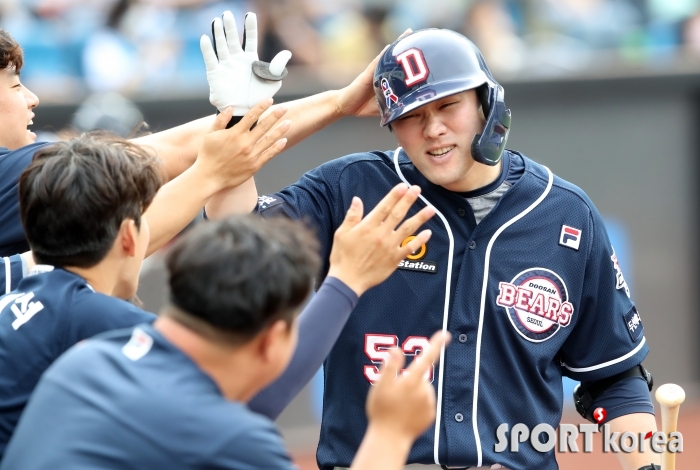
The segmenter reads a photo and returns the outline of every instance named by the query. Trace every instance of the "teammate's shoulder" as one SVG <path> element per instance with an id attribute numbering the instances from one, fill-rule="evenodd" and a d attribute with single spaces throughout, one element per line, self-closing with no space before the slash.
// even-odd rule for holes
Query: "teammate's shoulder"
<path id="1" fill-rule="evenodd" d="M 17 168 L 21 167 L 24 168 L 31 162 L 35 153 L 42 148 L 52 143 L 45 142 L 37 142 L 24 146 L 14 150 L 9 150 L 5 148 L 0 148 L 0 165 L 5 169 Z"/>
<path id="2" fill-rule="evenodd" d="M 322 164 L 313 171 L 320 171 L 326 174 L 331 174 L 335 173 L 339 175 L 349 169 L 358 169 L 360 172 L 368 167 L 378 167 L 380 168 L 393 167 L 393 163 L 392 159 L 394 151 L 383 151 L 375 150 L 375 151 L 355 153 L 334 159 Z"/>
<path id="3" fill-rule="evenodd" d="M 545 182 L 549 181 L 549 174 L 552 173 L 552 181 L 551 196 L 565 200 L 575 204 L 579 204 L 589 210 L 594 209 L 594 205 L 586 193 L 579 187 L 555 174 L 547 167 L 533 160 L 518 152 L 513 152 L 521 157 L 525 165 L 525 171 L 531 174 Z"/>
<path id="4" fill-rule="evenodd" d="M 133 326 L 132 319 L 142 319 L 142 321 L 151 321 L 156 317 L 151 313 L 147 312 L 130 302 L 125 300 L 97 292 L 81 290 L 80 295 L 75 297 L 75 305 L 82 313 L 89 314 L 94 310 L 93 314 L 98 315 L 105 321 L 115 321 L 125 327 Z"/>

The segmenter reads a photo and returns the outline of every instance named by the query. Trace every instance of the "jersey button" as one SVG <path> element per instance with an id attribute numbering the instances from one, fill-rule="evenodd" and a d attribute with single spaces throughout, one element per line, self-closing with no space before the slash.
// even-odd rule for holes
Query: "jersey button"
<path id="1" fill-rule="evenodd" d="M 457 413 L 455 416 L 455 420 L 458 422 L 462 422 L 463 420 L 463 415 L 461 413 Z"/>
<path id="2" fill-rule="evenodd" d="M 460 334 L 458 337 L 459 342 L 461 343 L 465 343 L 467 340 L 467 335 L 465 334 Z"/>
<path id="3" fill-rule="evenodd" d="M 472 240 L 469 245 L 469 249 L 474 250 L 476 247 L 476 242 Z"/>
<path id="4" fill-rule="evenodd" d="M 458 207 L 457 212 L 460 217 L 464 217 L 466 213 L 465 209 L 463 208 L 459 208 Z"/>

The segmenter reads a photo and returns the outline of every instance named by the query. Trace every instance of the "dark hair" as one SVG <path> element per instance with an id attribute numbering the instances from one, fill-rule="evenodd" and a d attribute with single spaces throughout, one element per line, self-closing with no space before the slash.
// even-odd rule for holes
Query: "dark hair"
<path id="1" fill-rule="evenodd" d="M 26 236 L 36 261 L 43 264 L 89 268 L 102 261 L 113 245 L 123 220 L 132 219 L 140 229 L 141 215 L 150 204 L 162 183 L 159 165 L 156 158 L 139 146 L 116 136 L 103 133 L 88 133 L 71 140 L 52 144 L 42 148 L 34 155 L 33 161 L 20 177 L 19 185 L 20 213 Z"/>
<path id="2" fill-rule="evenodd" d="M 314 277 L 320 265 L 319 246 L 316 237 L 302 223 L 282 218 L 264 219 L 249 215 L 235 216 L 219 221 L 200 224 L 174 244 L 167 257 L 171 303 L 180 310 L 174 318 L 202 333 L 196 326 L 201 323 L 217 332 L 217 336 L 239 341 L 248 341 L 274 320 L 283 319 L 290 324 L 311 291 Z"/>
<path id="3" fill-rule="evenodd" d="M 7 31 L 0 29 L 0 69 L 13 68 L 18 74 L 23 65 L 23 52 L 20 46 L 11 36 Z"/>

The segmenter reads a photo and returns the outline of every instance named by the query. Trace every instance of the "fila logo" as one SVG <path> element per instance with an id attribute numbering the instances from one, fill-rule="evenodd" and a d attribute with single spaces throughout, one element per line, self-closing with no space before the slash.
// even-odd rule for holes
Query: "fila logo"
<path id="1" fill-rule="evenodd" d="M 426 80 L 429 74 L 429 70 L 422 53 L 419 49 L 411 48 L 396 56 L 397 62 L 402 65 L 406 77 L 404 81 L 406 85 L 410 87 L 416 84 Z"/>
<path id="2" fill-rule="evenodd" d="M 128 343 L 125 344 L 122 348 L 122 353 L 127 357 L 133 361 L 137 361 L 146 355 L 151 350 L 154 341 L 153 338 L 144 331 L 138 327 L 133 330 L 132 335 Z"/>
<path id="3" fill-rule="evenodd" d="M 574 228 L 569 226 L 563 225 L 560 236 L 559 243 L 560 245 L 568 247 L 578 251 L 580 243 L 582 231 L 579 229 Z"/>

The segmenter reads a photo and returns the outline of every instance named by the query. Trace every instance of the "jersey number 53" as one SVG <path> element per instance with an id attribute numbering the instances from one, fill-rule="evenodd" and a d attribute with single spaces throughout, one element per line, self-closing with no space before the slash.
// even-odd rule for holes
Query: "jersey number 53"
<path id="1" fill-rule="evenodd" d="M 370 334 L 365 334 L 365 340 L 364 349 L 366 356 L 376 365 L 364 365 L 364 375 L 372 385 L 382 376 L 378 368 L 390 357 L 390 350 L 398 347 L 398 337 L 394 335 Z M 422 353 L 429 345 L 429 340 L 427 337 L 415 336 L 410 336 L 405 339 L 400 348 L 405 356 L 416 356 Z M 434 363 L 426 374 L 426 380 L 432 384 L 434 377 Z M 405 372 L 404 368 L 401 373 Z"/>

